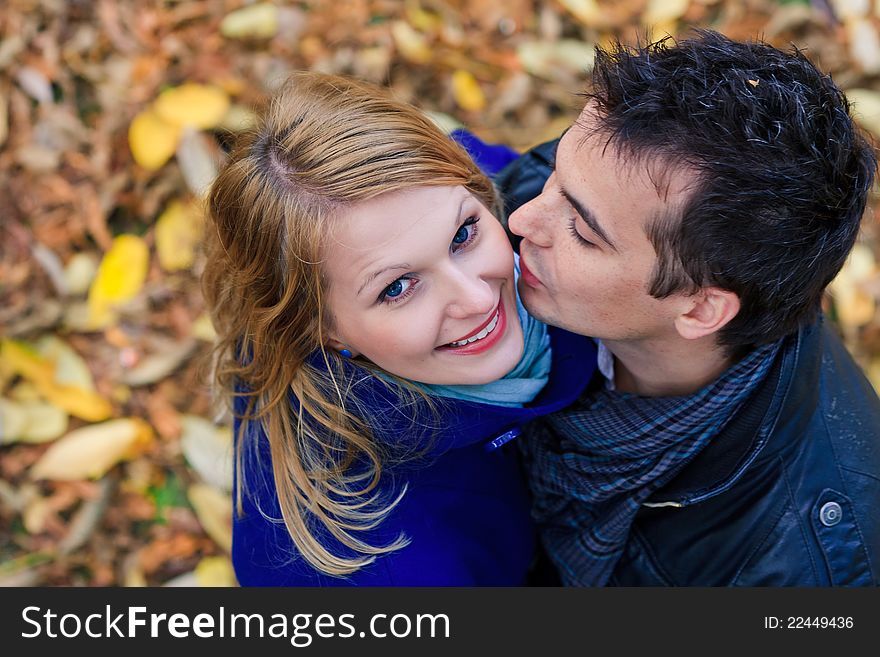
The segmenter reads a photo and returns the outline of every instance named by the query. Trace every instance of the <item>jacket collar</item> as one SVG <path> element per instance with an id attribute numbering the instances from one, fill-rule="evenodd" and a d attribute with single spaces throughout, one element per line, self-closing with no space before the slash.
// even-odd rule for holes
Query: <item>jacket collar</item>
<path id="1" fill-rule="evenodd" d="M 724 492 L 740 479 L 750 466 L 773 459 L 779 452 L 790 447 L 803 432 L 818 402 L 818 383 L 821 361 L 820 338 L 824 319 L 820 316 L 818 321 L 785 338 L 776 360 L 765 380 L 720 434 L 688 464 L 686 468 L 667 485 L 654 494 L 644 506 L 684 506 L 699 502 Z"/>
<path id="2" fill-rule="evenodd" d="M 547 327 L 551 342 L 552 365 L 548 383 L 532 402 L 523 407 L 506 407 L 447 398 L 438 398 L 439 418 L 424 412 L 413 422 L 413 408 L 402 408 L 397 394 L 376 377 L 364 372 L 353 363 L 344 363 L 346 373 L 354 383 L 347 391 L 381 421 L 380 437 L 387 445 L 408 451 L 420 445 L 431 444 L 430 453 L 436 455 L 455 448 L 490 442 L 512 429 L 519 429 L 530 420 L 562 409 L 576 401 L 591 379 L 596 366 L 596 347 L 591 339 L 554 327 Z M 310 364 L 320 371 L 327 370 L 322 357 L 316 352 L 310 359 Z"/>

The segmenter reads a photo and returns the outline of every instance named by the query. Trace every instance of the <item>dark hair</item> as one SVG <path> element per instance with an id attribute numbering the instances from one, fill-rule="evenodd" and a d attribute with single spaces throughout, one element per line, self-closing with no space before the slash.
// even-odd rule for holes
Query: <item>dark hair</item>
<path id="1" fill-rule="evenodd" d="M 860 134 L 851 117 L 849 102 L 828 75 L 822 74 L 796 47 L 787 53 L 761 42 L 739 43 L 712 31 L 698 31 L 695 38 L 674 42 L 667 38 L 645 46 L 627 47 L 618 43 L 607 51 L 598 48 L 591 89 L 584 95 L 595 108 L 600 133 L 625 157 L 694 170 L 696 181 L 687 203 L 672 216 L 656 218 L 645 228 L 659 256 L 650 286 L 650 295 L 659 298 L 712 285 L 737 293 L 742 303 L 739 314 L 719 332 L 718 342 L 736 351 L 743 347 L 775 341 L 815 319 L 824 290 L 842 266 L 855 241 L 876 167 L 873 149 Z"/>

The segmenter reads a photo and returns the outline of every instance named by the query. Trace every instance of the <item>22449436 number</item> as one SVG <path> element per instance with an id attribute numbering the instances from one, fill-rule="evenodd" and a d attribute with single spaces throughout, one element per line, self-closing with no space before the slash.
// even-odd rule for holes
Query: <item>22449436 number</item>
<path id="1" fill-rule="evenodd" d="M 764 625 L 765 629 L 851 629 L 854 624 L 853 618 L 847 616 L 817 617 L 808 617 L 792 616 L 786 617 L 764 616 Z"/>

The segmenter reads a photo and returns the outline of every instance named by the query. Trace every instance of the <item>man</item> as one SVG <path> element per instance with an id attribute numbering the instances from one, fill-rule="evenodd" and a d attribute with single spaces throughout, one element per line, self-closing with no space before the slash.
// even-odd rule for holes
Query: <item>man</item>
<path id="1" fill-rule="evenodd" d="M 522 238 L 520 292 L 528 311 L 543 321 L 598 340 L 600 375 L 575 406 L 535 425 L 524 450 L 544 544 L 565 585 L 878 585 L 880 577 L 880 401 L 819 310 L 823 291 L 841 268 L 856 239 L 876 165 L 873 152 L 855 128 L 842 93 L 799 52 L 785 53 L 764 44 L 738 44 L 714 32 L 701 32 L 692 40 L 599 52 L 583 114 L 558 142 L 540 146 L 504 170 L 496 181 L 510 204 L 509 229 Z"/>

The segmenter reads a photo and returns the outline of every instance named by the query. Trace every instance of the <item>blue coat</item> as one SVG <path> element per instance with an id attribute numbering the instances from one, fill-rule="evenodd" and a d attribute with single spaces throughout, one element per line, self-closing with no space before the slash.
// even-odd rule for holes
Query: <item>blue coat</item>
<path id="1" fill-rule="evenodd" d="M 442 420 L 443 430 L 430 450 L 430 458 L 383 472 L 384 486 L 398 490 L 406 482 L 408 492 L 380 526 L 363 537 L 369 543 L 384 544 L 402 532 L 412 541 L 406 547 L 378 558 L 372 564 L 343 579 L 320 574 L 298 555 L 284 524 L 265 519 L 253 503 L 256 498 L 269 518 L 281 518 L 273 483 L 267 440 L 261 432 L 246 439 L 258 441 L 264 457 L 262 470 L 248 470 L 249 480 L 266 484 L 243 498 L 244 515 L 233 518 L 233 564 L 241 586 L 522 586 L 535 554 L 536 545 L 526 488 L 519 468 L 514 441 L 493 449 L 492 442 L 533 419 L 569 405 L 580 395 L 594 372 L 596 359 L 593 341 L 551 327 L 552 367 L 548 384 L 530 405 L 519 409 L 447 399 Z M 395 399 L 373 377 L 367 377 L 356 392 L 361 399 L 369 399 L 375 410 L 395 414 Z M 325 538 L 327 547 L 346 555 L 340 546 Z M 408 436 L 395 436 L 398 441 Z"/>

